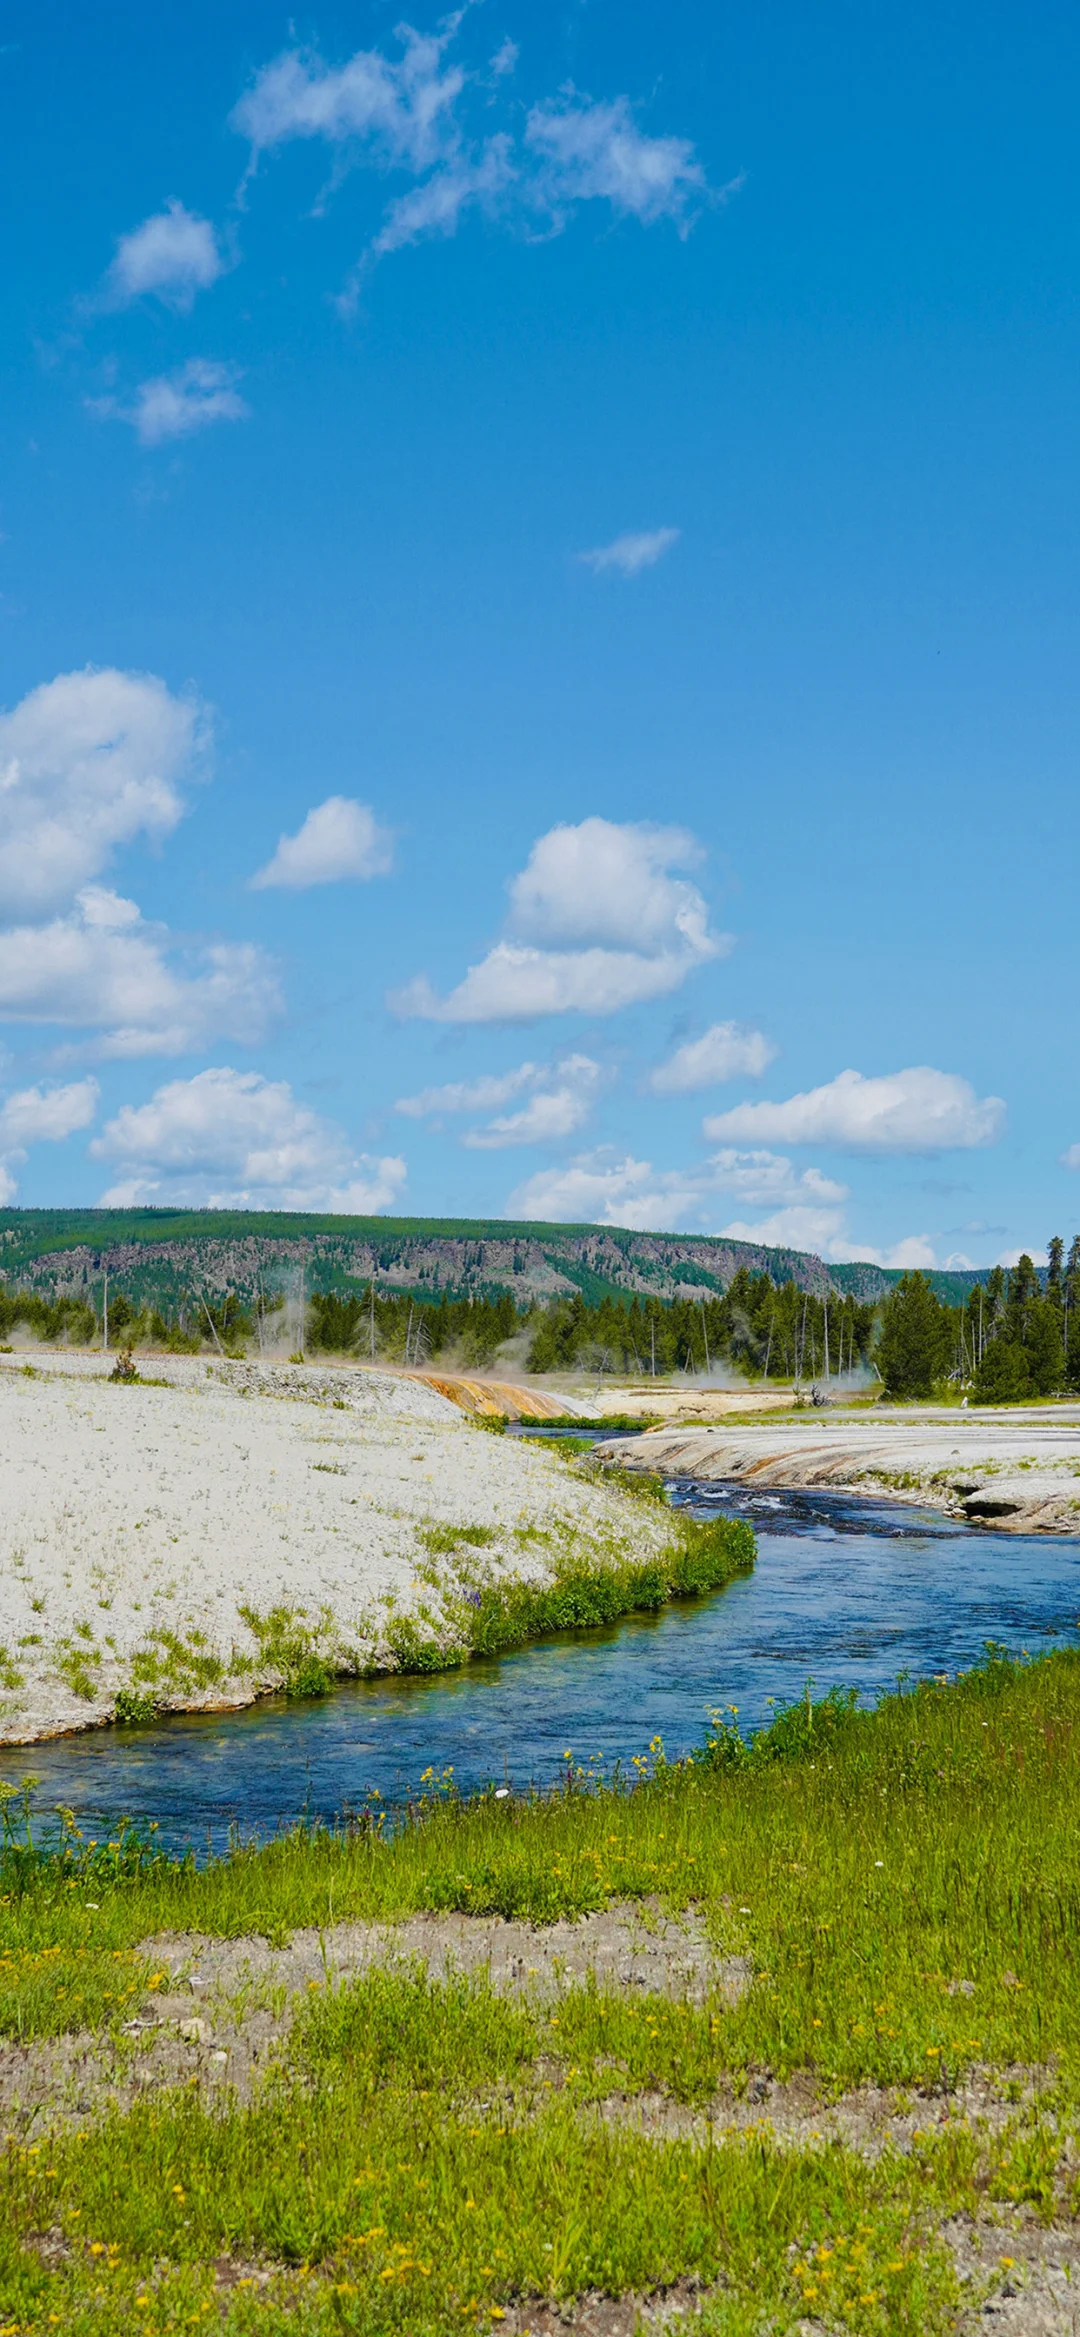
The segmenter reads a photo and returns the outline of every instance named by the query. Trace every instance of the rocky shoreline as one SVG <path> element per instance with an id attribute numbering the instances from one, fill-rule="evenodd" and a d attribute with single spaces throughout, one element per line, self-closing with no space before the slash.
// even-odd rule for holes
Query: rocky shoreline
<path id="1" fill-rule="evenodd" d="M 788 1490 L 819 1488 L 930 1505 L 969 1522 L 1008 1532 L 1080 1534 L 1080 1403 L 990 1409 L 876 1408 L 870 1415 L 818 1413 L 733 1427 L 665 1427 L 596 1446 L 600 1459 L 631 1470 Z"/>

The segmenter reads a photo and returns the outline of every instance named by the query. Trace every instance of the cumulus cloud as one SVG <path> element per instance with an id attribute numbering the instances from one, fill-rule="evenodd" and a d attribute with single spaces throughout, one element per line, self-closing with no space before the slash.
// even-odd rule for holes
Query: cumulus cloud
<path id="1" fill-rule="evenodd" d="M 351 1214 L 374 1213 L 392 1203 L 407 1177 L 401 1158 L 355 1155 L 343 1130 L 296 1100 L 288 1084 L 223 1066 L 163 1085 L 145 1105 L 125 1105 L 90 1146 L 95 1157 L 114 1162 L 124 1173 L 102 1196 L 102 1205 L 127 1206 L 160 1200 L 212 1207 L 313 1209 Z"/>
<path id="2" fill-rule="evenodd" d="M 90 1076 L 80 1081 L 46 1088 L 34 1087 L 10 1094 L 0 1102 L 0 1153 L 9 1158 L 15 1153 L 22 1157 L 31 1145 L 43 1141 L 60 1141 L 91 1124 L 95 1115 L 99 1092 L 97 1082 Z"/>
<path id="3" fill-rule="evenodd" d="M 933 1246 L 925 1235 L 908 1236 L 886 1252 L 852 1239 L 846 1224 L 848 1188 L 811 1167 L 799 1171 L 788 1157 L 763 1149 L 747 1151 L 726 1147 L 695 1167 L 658 1171 L 652 1163 L 603 1147 L 526 1179 L 509 1197 L 505 1215 L 535 1221 L 608 1224 L 640 1231 L 692 1231 L 766 1247 L 807 1251 L 833 1264 L 855 1260 L 902 1267 L 935 1265 Z M 765 1214 L 728 1216 L 731 1200 Z"/>
<path id="4" fill-rule="evenodd" d="M 10 1094 L 0 1101 L 0 1205 L 6 1206 L 14 1199 L 17 1188 L 13 1167 L 25 1160 L 28 1149 L 37 1142 L 60 1142 L 92 1123 L 100 1094 L 95 1080 L 88 1078 L 77 1082 L 48 1088 L 34 1087 Z"/>
<path id="5" fill-rule="evenodd" d="M 632 577 L 654 564 L 679 540 L 680 529 L 672 527 L 663 527 L 652 531 L 622 534 L 607 545 L 582 552 L 578 556 L 579 562 L 598 574 L 613 570 L 625 577 Z"/>
<path id="6" fill-rule="evenodd" d="M 173 696 L 155 676 L 88 669 L 62 675 L 28 693 L 11 712 L 0 714 L 0 912 L 42 913 L 67 901 L 107 864 L 116 848 L 142 835 L 157 843 L 169 834 L 183 814 L 178 782 L 190 767 L 205 735 L 205 720 L 195 702 Z"/>
<path id="7" fill-rule="evenodd" d="M 545 1066 L 527 1062 L 504 1074 L 484 1076 L 473 1081 L 447 1083 L 398 1100 L 394 1109 L 412 1118 L 492 1110 L 527 1091 L 529 1100 L 516 1112 L 496 1117 L 483 1126 L 466 1132 L 460 1140 L 470 1149 L 502 1149 L 517 1145 L 556 1143 L 575 1133 L 584 1123 L 607 1074 L 598 1062 L 580 1053 Z"/>
<path id="8" fill-rule="evenodd" d="M 212 224 L 173 198 L 162 211 L 147 218 L 138 227 L 120 239 L 103 287 L 103 304 L 110 307 L 126 306 L 149 293 L 182 314 L 190 311 L 197 293 L 213 284 L 223 272 L 225 265 Z"/>
<path id="9" fill-rule="evenodd" d="M 507 933 L 443 1000 L 423 976 L 392 996 L 389 1004 L 401 1015 L 448 1022 L 522 1021 L 573 1010 L 601 1014 L 672 991 L 697 967 L 727 952 L 731 938 L 710 931 L 706 905 L 698 888 L 673 871 L 695 866 L 703 856 L 697 842 L 683 830 L 589 818 L 575 826 L 559 825 L 536 841 L 526 866 L 511 882 Z"/>
<path id="10" fill-rule="evenodd" d="M 228 1037 L 248 1044 L 261 1036 L 281 1004 L 275 972 L 266 954 L 251 944 L 224 943 L 178 946 L 162 929 L 144 925 L 135 904 L 91 887 L 70 914 L 37 926 L 13 926 L 0 931 L 0 1018 L 30 1024 L 58 1024 L 102 1033 L 94 1052 L 113 1057 L 182 1053 Z"/>
<path id="11" fill-rule="evenodd" d="M 159 844 L 184 813 L 180 784 L 194 770 L 207 737 L 206 714 L 194 701 L 173 696 L 156 676 L 86 669 L 40 686 L 0 719 L 0 918 L 0 1019 L 101 1032 L 95 1051 L 120 1056 L 178 1052 L 226 1038 L 247 1043 L 260 1036 L 280 1005 L 275 970 L 263 951 L 249 944 L 178 941 L 163 928 L 146 924 L 136 903 L 96 880 L 119 848 L 142 838 Z"/>
<path id="12" fill-rule="evenodd" d="M 572 88 L 532 106 L 523 120 L 510 101 L 505 126 L 490 130 L 490 113 L 517 60 L 517 47 L 506 40 L 484 70 L 473 73 L 447 57 L 467 11 L 459 10 L 434 35 L 399 26 L 400 55 L 360 49 L 340 67 L 331 66 L 313 49 L 288 49 L 260 69 L 232 112 L 231 125 L 250 145 L 249 179 L 265 156 L 296 140 L 320 140 L 334 153 L 333 186 L 354 166 L 407 175 L 415 183 L 391 202 L 366 254 L 369 261 L 428 235 L 453 236 L 466 209 L 477 206 L 525 232 L 560 233 L 580 205 L 600 201 L 616 218 L 631 218 L 646 226 L 665 219 L 685 235 L 708 192 L 703 168 L 686 138 L 650 135 L 639 126 L 627 95 L 597 102 Z M 358 278 L 354 272 L 342 305 L 352 307 Z"/>
<path id="13" fill-rule="evenodd" d="M 380 826 L 370 808 L 352 799 L 334 796 L 310 811 L 295 836 L 282 835 L 270 861 L 249 880 L 253 889 L 280 888 L 297 890 L 344 880 L 366 880 L 389 872 L 393 858 L 393 839 L 390 831 Z"/>
<path id="14" fill-rule="evenodd" d="M 1061 1165 L 1071 1170 L 1080 1170 L 1080 1143 L 1069 1146 L 1061 1156 Z"/>
<path id="15" fill-rule="evenodd" d="M 93 412 L 131 424 L 141 444 L 148 447 L 193 434 L 217 422 L 245 420 L 251 412 L 236 386 L 241 376 L 237 366 L 194 357 L 168 374 L 152 377 L 139 384 L 129 402 L 111 397 L 87 401 Z"/>
<path id="16" fill-rule="evenodd" d="M 687 1093 L 743 1076 L 760 1077 L 779 1051 L 763 1033 L 733 1021 L 715 1023 L 699 1039 L 686 1042 L 650 1074 L 647 1086 L 658 1096 Z"/>
<path id="17" fill-rule="evenodd" d="M 765 1151 L 741 1152 L 730 1147 L 692 1168 L 659 1171 L 650 1163 L 603 1148 L 581 1155 L 562 1168 L 538 1172 L 517 1189 L 508 1202 L 506 1215 L 558 1221 L 610 1223 L 638 1230 L 694 1230 L 730 1233 L 734 1238 L 772 1242 L 773 1234 L 722 1223 L 724 1199 L 735 1198 L 750 1206 L 772 1205 L 771 1226 L 800 1225 L 808 1240 L 776 1233 L 780 1245 L 819 1248 L 839 1236 L 848 1189 L 812 1168 L 798 1172 L 788 1158 Z"/>
<path id="18" fill-rule="evenodd" d="M 1005 1105 L 999 1097 L 978 1098 L 970 1083 L 958 1076 L 921 1065 L 882 1077 L 867 1077 L 848 1069 L 828 1084 L 777 1103 L 745 1103 L 704 1122 L 705 1137 L 798 1144 L 817 1143 L 877 1154 L 925 1153 L 982 1146 L 996 1141 L 1005 1126 Z"/>

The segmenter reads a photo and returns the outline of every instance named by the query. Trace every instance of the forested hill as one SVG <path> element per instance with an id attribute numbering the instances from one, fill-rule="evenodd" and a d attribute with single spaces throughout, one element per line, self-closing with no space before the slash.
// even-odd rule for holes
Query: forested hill
<path id="1" fill-rule="evenodd" d="M 828 1266 L 812 1254 L 711 1237 L 633 1232 L 615 1228 L 464 1220 L 400 1219 L 231 1211 L 27 1209 L 0 1211 L 0 1278 L 7 1287 L 34 1286 L 44 1294 L 89 1291 L 107 1271 L 134 1301 L 169 1311 L 205 1294 L 215 1300 L 228 1290 L 244 1299 L 297 1285 L 302 1269 L 307 1292 L 364 1287 L 373 1276 L 379 1288 L 426 1296 L 511 1291 L 519 1305 L 580 1291 L 587 1300 L 633 1294 L 664 1299 L 723 1292 L 741 1267 L 822 1295 L 829 1289 L 867 1301 L 883 1294 L 899 1279 L 897 1272 L 862 1263 Z M 929 1276 L 939 1296 L 956 1305 L 983 1275 L 941 1271 Z"/>

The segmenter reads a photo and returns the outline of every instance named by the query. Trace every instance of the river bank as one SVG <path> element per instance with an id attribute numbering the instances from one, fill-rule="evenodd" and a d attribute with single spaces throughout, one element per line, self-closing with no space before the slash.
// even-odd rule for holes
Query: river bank
<path id="1" fill-rule="evenodd" d="M 790 1490 L 813 1488 L 902 1498 L 975 1523 L 992 1522 L 1001 1532 L 1080 1532 L 1080 1401 L 998 1408 L 876 1407 L 872 1413 L 822 1412 L 730 1427 L 660 1427 L 633 1438 L 608 1441 L 595 1449 L 602 1459 L 633 1471 Z"/>
<path id="2" fill-rule="evenodd" d="M 297 1366 L 155 1357 L 143 1381 L 116 1383 L 104 1357 L 51 1356 L 47 1363 L 0 1358 L 0 1742 L 19 1743 L 161 1711 L 234 1710 L 275 1689 L 315 1693 L 333 1677 L 460 1664 L 477 1644 L 511 1644 L 537 1630 L 662 1602 L 672 1589 L 710 1586 L 679 1578 L 694 1532 L 654 1502 L 628 1501 L 618 1485 L 583 1478 L 556 1452 L 484 1432 L 436 1390 L 402 1376 Z"/>
<path id="3" fill-rule="evenodd" d="M 209 2329 L 227 2337 L 381 2337 L 391 2333 L 622 2337 L 671 2325 L 731 2337 L 851 2330 L 863 2337 L 975 2337 L 989 2325 L 1019 2337 L 1067 2337 L 1075 2325 L 1078 2075 L 1074 1819 L 1080 1761 L 1080 1661 L 1062 1653 L 1032 1666 L 989 1660 L 948 1689 L 925 1685 L 859 1715 L 838 1699 L 799 1703 L 754 1744 L 722 1715 L 694 1760 L 672 1766 L 655 1747 L 618 1789 L 431 1799 L 400 1827 L 300 1828 L 201 1867 L 114 1835 L 39 1849 L 20 1810 L 0 1853 L 0 2286 L 11 2337 Z"/>

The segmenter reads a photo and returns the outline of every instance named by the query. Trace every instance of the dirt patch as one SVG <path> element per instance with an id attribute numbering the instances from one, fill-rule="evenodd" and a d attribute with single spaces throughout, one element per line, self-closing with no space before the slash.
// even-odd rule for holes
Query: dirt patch
<path id="1" fill-rule="evenodd" d="M 858 2087 L 830 2102 L 820 2094 L 809 2072 L 782 2082 L 762 2073 L 752 2073 L 744 2089 L 727 2085 L 703 2108 L 690 2108 L 657 2091 L 607 2097 L 598 2109 L 605 2119 L 660 2138 L 703 2141 L 724 2134 L 757 2133 L 782 2146 L 801 2149 L 837 2141 L 871 2163 L 887 2148 L 907 2150 L 919 2139 L 961 2123 L 987 2135 L 999 2133 L 1056 2083 L 1051 2069 L 979 2067 L 954 2089 L 931 2093 L 902 2088 Z"/>
<path id="2" fill-rule="evenodd" d="M 591 2291 L 563 2302 L 530 2297 L 509 2304 L 499 2326 L 505 2337 L 565 2337 L 568 2331 L 575 2337 L 634 2337 L 637 2331 L 661 2332 L 681 2315 L 698 2310 L 716 2290 L 687 2279 L 648 2294 L 630 2293 L 615 2297 Z"/>
<path id="3" fill-rule="evenodd" d="M 339 1924 L 326 1931 L 299 1930 L 280 1948 L 255 1935 L 226 1941 L 193 1934 L 160 1935 L 139 1949 L 195 1994 L 216 1990 L 230 1995 L 253 1981 L 297 1991 L 314 1982 L 347 1977 L 376 1965 L 417 1959 L 437 1978 L 454 1971 L 485 1972 L 496 1990 L 544 1996 L 591 1974 L 602 1988 L 640 1990 L 701 2002 L 715 1989 L 734 2004 L 749 1985 L 753 1970 L 745 1958 L 719 1959 L 696 1915 L 689 1912 L 676 1919 L 648 1901 L 609 1907 L 581 1918 L 544 1925 L 456 1913 L 419 1914 L 395 1924 Z"/>
<path id="4" fill-rule="evenodd" d="M 1002 2337 L 1080 2337 L 1080 2234 L 1075 2227 L 1044 2227 L 1015 2214 L 1004 2214 L 999 2222 L 955 2220 L 943 2232 L 961 2278 L 982 2289 L 990 2279 L 994 2286 L 981 2304 L 967 2309 L 956 2325 L 961 2337 L 975 2337 L 976 2332 L 1000 2332 Z"/>
<path id="5" fill-rule="evenodd" d="M 193 2082 L 207 2095 L 227 2089 L 241 2102 L 250 2100 L 282 2057 L 297 2001 L 313 1985 L 341 1982 L 375 1967 L 419 1963 L 436 1979 L 454 1971 L 485 1975 L 499 1992 L 549 2001 L 567 1986 L 593 1976 L 601 1990 L 661 1995 L 702 2003 L 708 1995 L 734 2005 L 750 1984 L 752 1969 L 744 1958 L 719 1959 L 693 1914 L 676 1919 L 648 1905 L 609 1908 L 574 1922 L 542 1926 L 462 1915 L 419 1915 L 397 1925 L 337 1925 L 324 1932 L 299 1930 L 284 1947 L 258 1936 L 223 1941 L 195 1934 L 158 1936 L 140 1948 L 163 1979 L 120 2032 L 0 2045 L 0 2137 L 85 2122 L 164 2087 Z"/>

